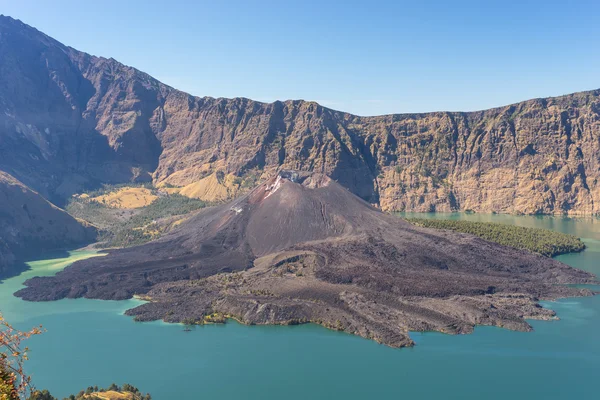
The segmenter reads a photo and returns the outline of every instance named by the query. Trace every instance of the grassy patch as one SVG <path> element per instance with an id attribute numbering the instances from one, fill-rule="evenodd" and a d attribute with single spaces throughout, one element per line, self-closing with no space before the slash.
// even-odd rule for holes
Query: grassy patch
<path id="1" fill-rule="evenodd" d="M 417 218 L 408 218 L 407 221 L 415 225 L 429 228 L 450 230 L 475 235 L 485 240 L 520 249 L 526 250 L 546 256 L 551 257 L 562 254 L 581 251 L 585 249 L 585 245 L 580 239 L 575 236 L 545 229 L 524 227 L 496 223 L 478 222 L 454 220 L 421 219 Z"/>
<path id="2" fill-rule="evenodd" d="M 206 207 L 207 203 L 201 200 L 189 198 L 178 194 L 157 193 L 156 199 L 144 207 L 133 209 L 114 208 L 105 203 L 100 203 L 90 196 L 82 196 L 74 197 L 66 208 L 70 214 L 94 224 L 101 230 L 99 239 L 102 243 L 101 247 L 126 247 L 141 244 L 157 238 L 183 221 L 185 215 L 196 210 Z"/>
<path id="3" fill-rule="evenodd" d="M 144 207 L 149 205 L 159 198 L 155 195 L 152 190 L 142 187 L 125 187 L 115 191 L 94 197 L 93 196 L 90 200 L 94 201 L 112 208 L 131 209 Z"/>
<path id="4" fill-rule="evenodd" d="M 148 206 L 143 208 L 140 212 L 133 216 L 125 223 L 110 230 L 103 238 L 106 247 L 124 247 L 138 245 L 157 238 L 181 222 L 181 218 L 171 218 L 174 217 L 183 216 L 191 212 L 206 206 L 205 202 L 201 200 L 189 198 L 178 194 L 171 194 L 173 195 L 163 196 Z"/>

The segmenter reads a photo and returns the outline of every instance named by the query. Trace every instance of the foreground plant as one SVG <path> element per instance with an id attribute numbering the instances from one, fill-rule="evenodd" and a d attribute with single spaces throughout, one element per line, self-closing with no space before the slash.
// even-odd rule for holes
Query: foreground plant
<path id="1" fill-rule="evenodd" d="M 29 347 L 22 347 L 22 342 L 33 336 L 43 333 L 44 329 L 40 326 L 25 332 L 16 329 L 6 321 L 0 313 L 0 400 L 58 400 L 46 390 L 40 391 L 35 389 L 31 381 L 31 377 L 25 373 L 24 365 L 28 358 Z M 104 398 L 102 394 L 108 392 L 114 392 L 118 395 L 133 400 L 151 400 L 151 395 L 142 393 L 135 387 L 126 383 L 121 387 L 113 384 L 107 389 L 101 389 L 97 387 L 90 387 L 76 395 L 70 396 L 64 400 L 79 399 L 91 400 Z"/>
<path id="2" fill-rule="evenodd" d="M 29 347 L 22 347 L 22 342 L 33 336 L 41 334 L 44 330 L 41 326 L 34 328 L 29 331 L 20 331 L 11 326 L 0 313 L 0 400 L 9 400 L 26 399 L 34 390 L 31 381 L 31 377 L 26 374 L 24 370 L 24 365 L 28 358 Z"/>

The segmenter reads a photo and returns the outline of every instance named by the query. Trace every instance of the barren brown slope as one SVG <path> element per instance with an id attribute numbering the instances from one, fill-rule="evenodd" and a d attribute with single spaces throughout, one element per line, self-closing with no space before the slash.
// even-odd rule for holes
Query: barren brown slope
<path id="1" fill-rule="evenodd" d="M 147 295 L 153 301 L 128 312 L 142 320 L 164 319 L 168 321 L 201 320 L 215 312 L 234 317 L 245 323 L 286 324 L 311 321 L 380 341 L 392 346 L 411 345 L 408 330 L 435 330 L 453 333 L 470 332 L 475 324 L 487 324 L 522 330 L 530 329 L 524 318 L 551 318 L 553 313 L 536 305 L 538 299 L 590 294 L 585 291 L 556 284 L 593 282 L 593 276 L 548 258 L 490 243 L 469 235 L 419 228 L 379 211 L 324 175 L 284 172 L 232 203 L 202 211 L 163 238 L 139 247 L 113 251 L 108 256 L 77 262 L 54 277 L 35 278 L 26 282 L 27 287 L 16 294 L 28 300 L 52 300 L 68 297 L 122 299 L 136 295 Z"/>
<path id="2" fill-rule="evenodd" d="M 83 221 L 78 221 L 62 210 L 56 207 L 9 175 L 0 170 L 0 276 L 4 273 L 10 273 L 16 262 L 41 254 L 42 252 L 90 242 L 96 238 L 96 229 Z"/>
<path id="3" fill-rule="evenodd" d="M 146 180 L 183 186 L 192 184 L 217 171 L 239 175 L 255 174 L 266 178 L 281 167 L 325 173 L 362 198 L 387 210 L 442 211 L 471 209 L 486 212 L 598 214 L 600 200 L 600 91 L 596 90 L 552 98 L 532 100 L 480 112 L 443 112 L 362 117 L 325 108 L 314 102 L 289 101 L 267 104 L 241 98 L 231 99 L 200 98 L 172 89 L 142 72 L 111 59 L 91 56 L 63 45 L 32 28 L 8 17 L 0 17 L 0 167 L 57 203 L 76 191 L 102 183 Z"/>

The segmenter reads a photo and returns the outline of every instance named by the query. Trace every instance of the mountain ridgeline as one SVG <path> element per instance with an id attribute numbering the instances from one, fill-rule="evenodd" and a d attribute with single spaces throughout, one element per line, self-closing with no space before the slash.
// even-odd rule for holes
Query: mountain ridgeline
<path id="1" fill-rule="evenodd" d="M 384 210 L 425 211 L 473 210 L 483 212 L 598 215 L 600 205 L 600 89 L 553 98 L 539 99 L 479 112 L 442 112 L 362 117 L 335 111 L 310 101 L 278 101 L 268 104 L 241 98 L 229 99 L 192 96 L 167 86 L 140 71 L 111 59 L 92 56 L 66 46 L 31 27 L 9 17 L 0 17 L 0 168 L 59 205 L 75 192 L 107 183 L 151 181 L 176 186 L 190 185 L 217 171 L 241 177 L 252 175 L 265 179 L 281 168 L 325 173 L 357 195 Z"/>

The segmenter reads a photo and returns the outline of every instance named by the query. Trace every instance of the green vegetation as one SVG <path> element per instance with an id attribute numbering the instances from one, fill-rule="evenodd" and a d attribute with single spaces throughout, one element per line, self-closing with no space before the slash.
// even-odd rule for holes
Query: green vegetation
<path id="1" fill-rule="evenodd" d="M 140 210 L 135 210 L 112 208 L 98 202 L 85 198 L 73 198 L 66 207 L 66 211 L 74 217 L 90 222 L 101 230 L 109 230 L 114 226 L 122 224 Z"/>
<path id="2" fill-rule="evenodd" d="M 251 289 L 253 290 L 249 290 L 249 294 L 255 295 L 258 296 L 272 297 L 275 296 L 274 293 L 270 292 L 269 290 L 261 289 Z"/>
<path id="3" fill-rule="evenodd" d="M 206 203 L 203 201 L 182 196 L 178 194 L 175 194 L 162 197 L 153 203 L 143 208 L 128 221 L 128 224 L 134 227 L 140 227 L 150 224 L 158 219 L 187 214 L 195 210 L 205 207 Z"/>
<path id="4" fill-rule="evenodd" d="M 198 325 L 213 324 L 225 324 L 230 315 L 218 312 L 213 312 L 208 314 L 203 315 L 200 319 L 188 318 L 182 320 L 181 323 L 185 326 L 184 331 L 189 331 L 193 328 Z M 172 312 L 167 313 L 171 315 L 172 315 Z"/>
<path id="5" fill-rule="evenodd" d="M 449 230 L 471 234 L 486 240 L 508 246 L 529 251 L 551 257 L 562 254 L 581 251 L 585 249 L 585 245 L 580 239 L 575 236 L 544 229 L 524 227 L 494 223 L 451 220 L 408 218 L 407 221 L 415 225 L 429 228 Z"/>
<path id="6" fill-rule="evenodd" d="M 124 247 L 138 245 L 157 238 L 163 233 L 169 230 L 176 221 L 160 221 L 171 217 L 185 215 L 195 210 L 206 207 L 206 202 L 197 199 L 193 199 L 177 194 L 172 195 L 163 196 L 151 204 L 143 208 L 122 225 L 114 227 L 109 232 L 104 232 L 101 238 L 105 243 L 105 247 Z"/>
<path id="7" fill-rule="evenodd" d="M 204 321 L 202 321 L 206 324 L 207 323 L 220 324 L 225 323 L 228 317 L 228 316 L 222 313 L 216 312 L 215 313 L 206 315 L 204 317 Z"/>
<path id="8" fill-rule="evenodd" d="M 190 198 L 177 194 L 168 194 L 156 192 L 159 197 L 156 201 L 144 207 L 137 209 L 126 209 L 112 208 L 86 197 L 74 197 L 66 208 L 71 215 L 89 222 L 100 228 L 99 239 L 102 243 L 102 247 L 124 247 L 138 245 L 155 239 L 179 223 L 180 218 L 175 217 L 185 215 L 193 211 L 206 207 L 207 203 L 201 200 Z"/>
<path id="9" fill-rule="evenodd" d="M 1 364 L 0 366 L 0 399 L 5 400 L 18 400 L 19 396 L 15 388 L 14 379 L 13 375 L 6 370 Z"/>
<path id="10" fill-rule="evenodd" d="M 113 383 L 106 389 L 95 386 L 91 386 L 75 395 L 73 394 L 63 399 L 66 400 L 79 400 L 83 399 L 90 400 L 114 400 L 118 399 L 139 400 L 151 400 L 151 395 L 140 393 L 139 389 L 129 384 L 125 384 L 121 387 Z M 34 392 L 27 400 L 58 400 L 46 390 Z"/>
<path id="11" fill-rule="evenodd" d="M 249 189 L 255 187 L 258 183 L 260 179 L 260 171 L 256 170 L 251 170 L 243 174 L 242 178 L 241 187 L 245 189 Z"/>

